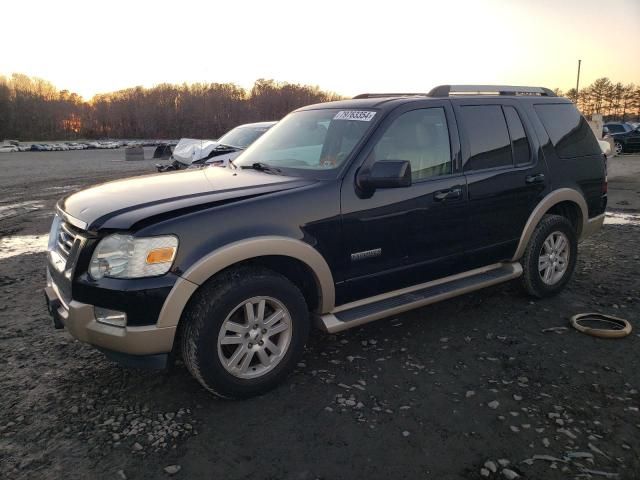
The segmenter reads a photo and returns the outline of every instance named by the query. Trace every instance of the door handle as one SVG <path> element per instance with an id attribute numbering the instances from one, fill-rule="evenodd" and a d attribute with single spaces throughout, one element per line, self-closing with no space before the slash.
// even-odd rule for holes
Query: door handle
<path id="1" fill-rule="evenodd" d="M 525 182 L 528 184 L 542 183 L 545 179 L 545 175 L 542 173 L 538 173 L 540 174 L 530 175 L 526 177 L 525 178 Z"/>
<path id="2" fill-rule="evenodd" d="M 443 201 L 453 199 L 457 199 L 461 198 L 462 194 L 461 188 L 454 188 L 450 189 L 438 191 L 434 193 L 434 201 Z"/>

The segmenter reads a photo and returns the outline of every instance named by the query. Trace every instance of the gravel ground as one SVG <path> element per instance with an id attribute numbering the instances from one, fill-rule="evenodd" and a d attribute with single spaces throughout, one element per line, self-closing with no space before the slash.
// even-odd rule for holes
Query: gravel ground
<path id="1" fill-rule="evenodd" d="M 0 478 L 135 479 L 177 478 L 268 479 L 436 479 L 517 478 L 544 479 L 587 478 L 640 479 L 640 325 L 637 320 L 640 309 L 640 168 L 639 156 L 612 159 L 609 173 L 612 211 L 603 231 L 581 244 L 576 276 L 561 296 L 535 302 L 519 293 L 516 283 L 502 285 L 361 327 L 339 335 L 313 334 L 303 361 L 284 385 L 263 397 L 242 401 L 223 401 L 208 395 L 180 364 L 165 372 L 122 369 L 91 348 L 52 328 L 40 293 L 45 281 L 43 250 L 55 200 L 64 193 L 102 180 L 152 172 L 154 161 L 121 163 L 123 150 L 0 154 L 0 466 Z M 628 318 L 636 329 L 622 340 L 595 339 L 567 328 L 570 315 L 590 310 Z"/>

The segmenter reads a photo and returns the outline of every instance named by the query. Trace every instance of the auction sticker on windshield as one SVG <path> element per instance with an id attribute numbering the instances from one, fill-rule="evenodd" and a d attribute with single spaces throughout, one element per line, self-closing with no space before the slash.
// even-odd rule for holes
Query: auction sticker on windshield
<path id="1" fill-rule="evenodd" d="M 347 111 L 340 111 L 334 116 L 333 120 L 351 120 L 364 121 L 368 122 L 372 120 L 376 113 L 377 112 L 369 111 L 349 110 Z"/>

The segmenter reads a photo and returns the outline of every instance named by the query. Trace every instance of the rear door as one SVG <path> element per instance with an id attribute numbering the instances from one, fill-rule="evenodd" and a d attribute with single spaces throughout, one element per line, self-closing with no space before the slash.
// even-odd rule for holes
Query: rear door
<path id="1" fill-rule="evenodd" d="M 406 104 L 393 111 L 378 128 L 361 153 L 358 163 L 367 166 L 378 160 L 408 160 L 412 168 L 412 186 L 403 188 L 377 189 L 370 198 L 359 197 L 355 184 L 357 163 L 343 181 L 342 192 L 343 229 L 345 241 L 345 281 L 337 289 L 338 304 L 424 282 L 455 273 L 463 266 L 456 262 L 464 252 L 460 241 L 466 234 L 466 182 L 459 168 L 459 143 L 452 109 L 449 101 L 433 100 Z"/>
<path id="2" fill-rule="evenodd" d="M 463 169 L 467 181 L 469 200 L 468 207 L 470 236 L 468 240 L 469 267 L 478 267 L 510 259 L 514 253 L 527 220 L 548 184 L 546 165 L 538 154 L 531 127 L 518 102 L 513 100 L 471 99 L 454 99 L 453 103 L 461 134 Z"/>

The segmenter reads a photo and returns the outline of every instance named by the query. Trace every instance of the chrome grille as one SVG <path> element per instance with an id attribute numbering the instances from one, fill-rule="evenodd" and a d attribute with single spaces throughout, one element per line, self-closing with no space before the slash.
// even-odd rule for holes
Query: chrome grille
<path id="1" fill-rule="evenodd" d="M 59 229 L 57 237 L 57 249 L 61 256 L 66 260 L 70 253 L 74 243 L 77 233 L 74 228 L 65 222 L 62 222 Z"/>

